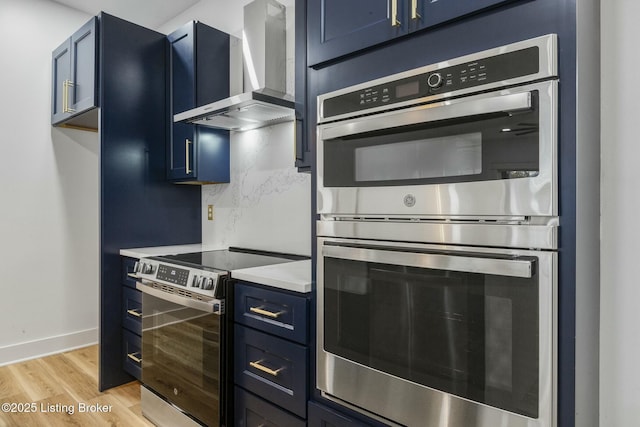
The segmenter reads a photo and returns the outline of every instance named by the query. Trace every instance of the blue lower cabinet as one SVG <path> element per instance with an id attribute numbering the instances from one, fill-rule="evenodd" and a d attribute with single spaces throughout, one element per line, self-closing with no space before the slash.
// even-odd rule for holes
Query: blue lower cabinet
<path id="1" fill-rule="evenodd" d="M 234 333 L 235 337 L 234 351 L 235 355 L 234 382 L 238 385 L 301 417 L 306 419 L 308 362 L 308 348 L 298 344 L 236 324 Z"/>
<path id="2" fill-rule="evenodd" d="M 327 407 L 321 405 L 315 402 L 310 401 L 308 405 L 308 427 L 366 427 L 368 424 L 361 423 L 349 418 L 345 415 Z"/>
<path id="3" fill-rule="evenodd" d="M 123 329 L 123 360 L 122 362 L 124 371 L 125 371 L 139 380 L 141 379 L 141 365 L 142 361 L 141 348 L 141 337 L 127 330 Z"/>
<path id="4" fill-rule="evenodd" d="M 122 317 L 123 327 L 140 336 L 142 332 L 142 296 L 140 291 L 126 287 L 123 287 L 123 292 Z"/>
<path id="5" fill-rule="evenodd" d="M 305 421 L 254 395 L 236 386 L 235 391 L 235 427 L 302 427 L 306 426 Z"/>
<path id="6" fill-rule="evenodd" d="M 134 258 L 126 257 L 122 257 L 122 266 L 121 270 L 122 274 L 122 284 L 131 288 L 135 289 L 136 285 L 136 279 L 129 275 L 134 273 L 134 267 L 138 259 Z"/>
<path id="7" fill-rule="evenodd" d="M 234 318 L 235 322 L 284 338 L 303 344 L 307 343 L 309 334 L 308 327 L 308 301 L 306 297 L 290 294 L 279 291 L 260 288 L 255 286 L 238 283 L 235 287 Z"/>

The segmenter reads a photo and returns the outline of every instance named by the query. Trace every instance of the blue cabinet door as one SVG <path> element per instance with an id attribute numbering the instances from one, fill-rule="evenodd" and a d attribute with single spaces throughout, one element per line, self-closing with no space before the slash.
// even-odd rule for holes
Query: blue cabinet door
<path id="1" fill-rule="evenodd" d="M 68 39 L 52 52 L 52 115 L 51 120 L 53 125 L 59 123 L 70 116 L 68 104 L 68 87 L 71 77 L 70 67 L 71 63 L 71 50 L 70 39 Z"/>
<path id="2" fill-rule="evenodd" d="M 202 183 L 229 182 L 229 132 L 183 123 L 173 123 L 173 115 L 212 102 L 225 98 L 229 95 L 229 35 L 193 20 L 169 35 L 169 70 L 170 74 L 168 95 L 170 132 L 167 147 L 167 178 L 174 182 L 198 182 Z"/>
<path id="3" fill-rule="evenodd" d="M 407 0 L 308 0 L 307 5 L 308 43 L 308 61 L 311 66 L 378 44 L 404 34 L 408 33 L 407 10 Z"/>
<path id="4" fill-rule="evenodd" d="M 169 180 L 191 179 L 195 177 L 193 165 L 194 155 L 193 145 L 194 139 L 194 125 L 178 123 L 173 124 L 173 114 L 179 113 L 195 107 L 195 58 L 194 54 L 195 42 L 195 22 L 190 22 L 168 36 L 169 46 L 169 68 L 170 74 L 169 97 L 171 132 L 168 147 L 168 176 Z"/>
<path id="5" fill-rule="evenodd" d="M 444 23 L 482 10 L 502 3 L 506 3 L 514 0 L 409 0 L 409 30 L 412 31 L 421 29 Z"/>
<path id="6" fill-rule="evenodd" d="M 97 128 L 97 114 L 93 114 L 88 118 L 82 114 L 98 106 L 97 72 L 98 57 L 97 52 L 98 47 L 97 43 L 98 19 L 94 17 L 84 25 L 54 51 L 52 55 L 52 125 L 62 124 L 91 129 Z"/>
<path id="7" fill-rule="evenodd" d="M 71 75 L 72 85 L 70 104 L 71 109 L 74 110 L 73 114 L 79 114 L 97 106 L 97 54 L 97 41 L 96 32 L 98 31 L 97 18 L 94 17 L 71 36 L 70 44 L 71 46 Z"/>

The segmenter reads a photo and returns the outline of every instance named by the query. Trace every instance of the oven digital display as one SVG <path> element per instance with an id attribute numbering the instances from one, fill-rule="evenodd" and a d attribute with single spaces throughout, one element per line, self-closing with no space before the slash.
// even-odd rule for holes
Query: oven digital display
<path id="1" fill-rule="evenodd" d="M 413 81 L 396 86 L 395 91 L 395 98 L 401 98 L 405 97 L 419 94 L 419 83 L 418 79 Z"/>
<path id="2" fill-rule="evenodd" d="M 177 268 L 161 264 L 160 264 L 155 278 L 166 281 L 170 283 L 182 286 L 187 286 L 189 274 L 189 270 Z"/>

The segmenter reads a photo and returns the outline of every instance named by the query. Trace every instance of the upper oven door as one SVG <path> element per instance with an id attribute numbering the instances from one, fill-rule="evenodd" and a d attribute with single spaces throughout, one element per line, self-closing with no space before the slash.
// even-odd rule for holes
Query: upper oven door
<path id="1" fill-rule="evenodd" d="M 547 81 L 525 86 L 387 112 L 318 126 L 318 168 L 318 213 L 331 216 L 472 217 L 557 216 L 557 81 Z"/>

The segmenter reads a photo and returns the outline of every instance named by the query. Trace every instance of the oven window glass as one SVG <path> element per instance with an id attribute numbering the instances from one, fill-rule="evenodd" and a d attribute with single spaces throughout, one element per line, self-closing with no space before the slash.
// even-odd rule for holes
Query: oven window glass
<path id="1" fill-rule="evenodd" d="M 143 345 L 142 378 L 143 383 L 187 413 L 209 426 L 219 426 L 220 338 L 220 316 L 172 303 L 143 293 L 143 324 L 142 341 Z"/>
<path id="2" fill-rule="evenodd" d="M 407 380 L 478 402 L 533 418 L 538 418 L 539 383 L 538 277 L 525 278 L 410 267 L 324 257 L 324 345 L 325 351 Z"/>
<path id="3" fill-rule="evenodd" d="M 354 187 L 433 184 L 527 178 L 537 176 L 539 172 L 539 130 L 538 96 L 535 90 L 532 94 L 532 110 L 523 112 L 486 114 L 399 127 L 390 122 L 388 129 L 360 134 L 355 134 L 335 139 L 324 140 L 324 185 L 328 187 Z"/>
<path id="4" fill-rule="evenodd" d="M 383 181 L 436 178 L 477 174 L 481 173 L 482 133 L 477 132 L 469 134 L 439 137 L 405 142 L 359 147 L 355 149 L 355 178 L 356 182 L 369 181 Z"/>

